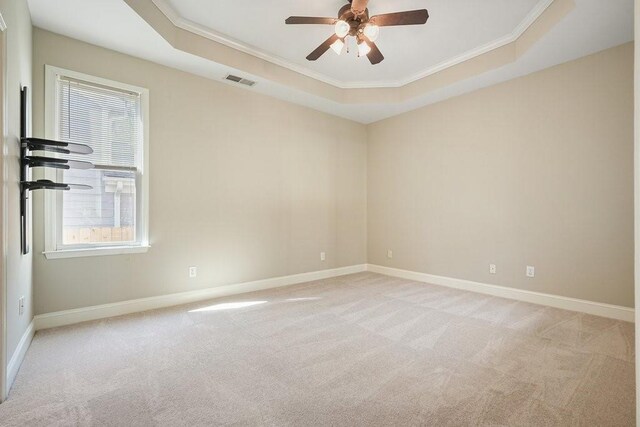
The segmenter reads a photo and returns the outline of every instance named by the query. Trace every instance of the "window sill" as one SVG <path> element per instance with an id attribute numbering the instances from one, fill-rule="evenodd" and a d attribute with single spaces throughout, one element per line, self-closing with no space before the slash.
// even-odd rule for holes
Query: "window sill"
<path id="1" fill-rule="evenodd" d="M 133 254 L 146 253 L 150 247 L 149 245 L 143 245 L 139 246 L 128 246 L 108 247 L 104 247 L 81 249 L 50 251 L 43 252 L 47 260 L 48 259 L 58 259 L 71 258 L 84 257 L 103 256 L 118 255 Z"/>

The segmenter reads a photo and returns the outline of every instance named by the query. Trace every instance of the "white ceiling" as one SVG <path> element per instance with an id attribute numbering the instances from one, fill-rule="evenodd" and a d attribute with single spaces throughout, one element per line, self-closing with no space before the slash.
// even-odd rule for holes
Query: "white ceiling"
<path id="1" fill-rule="evenodd" d="M 358 105 L 338 103 L 279 84 L 264 79 L 173 48 L 122 0 L 28 0 L 34 24 L 44 29 L 117 51 L 220 81 L 228 73 L 238 73 L 259 82 L 251 90 L 360 122 L 369 123 L 454 96 L 526 74 L 633 40 L 633 0 L 575 0 L 576 6 L 566 17 L 514 63 L 401 103 L 393 103 Z M 368 80 L 374 82 L 403 77 L 395 69 L 403 70 L 404 76 L 411 75 L 415 65 L 393 65 L 397 55 L 403 55 L 396 46 L 384 46 L 381 39 L 390 40 L 390 32 L 397 29 L 384 29 L 379 43 L 387 59 L 384 63 L 391 64 L 388 71 L 383 68 L 373 67 L 352 56 L 337 57 L 329 51 L 327 61 L 338 61 L 327 71 L 320 61 L 316 73 L 347 73 L 331 75 L 349 82 Z M 432 31 L 438 20 L 452 24 L 470 8 L 478 4 L 505 4 L 516 3 L 522 5 L 519 13 L 527 14 L 525 4 L 532 5 L 535 1 L 513 0 L 378 0 L 386 5 L 378 10 L 372 0 L 371 8 L 374 13 L 428 6 L 432 16 L 423 31 Z M 226 4 L 216 12 L 225 13 L 228 8 L 239 10 L 249 4 L 266 3 L 298 5 L 285 10 L 284 16 L 276 16 L 280 21 L 292 14 L 329 15 L 341 2 L 330 0 L 319 2 L 285 0 L 271 1 L 264 0 L 247 2 L 229 1 L 180 0 L 175 3 L 202 3 L 214 8 Z M 303 35 L 295 35 L 288 43 L 300 51 L 303 59 L 316 44 L 317 39 L 324 40 L 324 32 L 315 36 L 305 30 Z M 450 45 L 438 52 L 458 52 L 467 46 L 453 34 L 450 39 L 429 33 L 435 44 Z M 456 3 L 459 9 L 455 17 L 439 15 L 439 6 Z M 266 41 L 265 50 L 277 55 L 270 34 L 263 34 Z M 294 29 L 283 24 L 280 33 Z M 483 31 L 487 38 L 498 32 L 490 33 Z M 252 44 L 247 40 L 239 40 L 247 45 Z M 357 78 L 351 77 L 351 73 L 357 73 Z M 430 63 L 439 61 L 433 57 Z M 515 20 L 515 11 L 510 19 Z"/>
<path id="2" fill-rule="evenodd" d="M 175 21 L 190 29 L 203 31 L 241 45 L 247 50 L 306 69 L 323 80 L 344 87 L 398 86 L 413 80 L 423 72 L 474 50 L 510 36 L 531 13 L 537 12 L 550 2 L 542 0 L 371 0 L 369 4 L 370 15 L 426 8 L 431 16 L 426 25 L 382 28 L 377 44 L 387 59 L 374 67 L 364 58 L 357 58 L 353 49 L 349 55 L 337 55 L 330 51 L 314 62 L 306 61 L 306 56 L 333 33 L 332 26 L 314 25 L 284 25 L 285 18 L 291 15 L 336 17 L 340 8 L 346 4 L 346 0 L 305 1 L 293 0 L 266 0 L 243 2 L 235 0 L 154 0 L 157 6 Z"/>

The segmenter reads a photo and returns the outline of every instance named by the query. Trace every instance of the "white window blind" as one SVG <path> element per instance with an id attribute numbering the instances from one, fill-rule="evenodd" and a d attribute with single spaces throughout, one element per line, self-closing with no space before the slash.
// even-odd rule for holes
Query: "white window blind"
<path id="1" fill-rule="evenodd" d="M 141 112 L 141 94 L 60 75 L 56 76 L 56 116 L 57 140 L 86 144 L 93 148 L 93 153 L 89 155 L 68 155 L 73 159 L 91 161 L 95 166 L 94 170 L 62 170 L 59 177 L 64 182 L 90 185 L 92 190 L 67 191 L 59 195 L 59 218 L 57 247 L 109 246 L 126 244 L 130 245 L 140 241 L 138 222 L 138 193 L 140 174 L 142 168 L 143 126 Z"/>
<path id="2" fill-rule="evenodd" d="M 142 137 L 141 98 L 140 94 L 110 88 L 58 75 L 57 88 L 57 121 L 59 140 L 87 144 L 93 148 L 94 153 L 88 156 L 80 155 L 68 157 L 80 160 L 87 160 L 95 164 L 100 169 L 107 168 L 134 171 L 141 165 L 141 141 Z"/>

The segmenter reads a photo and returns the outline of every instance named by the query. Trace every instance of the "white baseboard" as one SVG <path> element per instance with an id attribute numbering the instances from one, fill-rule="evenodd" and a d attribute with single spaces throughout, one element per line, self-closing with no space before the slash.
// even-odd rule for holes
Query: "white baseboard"
<path id="1" fill-rule="evenodd" d="M 634 322 L 634 309 L 625 307 L 506 287 L 416 272 L 369 264 L 365 264 L 280 277 L 186 292 L 133 300 L 37 315 L 32 323 L 28 340 L 26 332 L 21 341 L 30 343 L 34 330 L 44 329 L 150 310 L 261 290 L 336 277 L 366 271 L 453 288 L 574 311 L 631 322 Z M 9 374 L 14 360 L 21 362 L 27 347 L 27 343 L 20 357 L 18 349 L 9 365 Z M 19 362 L 15 368 L 16 374 Z"/>
<path id="2" fill-rule="evenodd" d="M 14 381 L 34 336 L 35 332 L 35 322 L 32 320 L 20 340 L 16 349 L 10 359 L 7 368 L 7 379 L 6 383 L 7 391 L 7 395 Z"/>
<path id="3" fill-rule="evenodd" d="M 206 300 L 214 298 L 291 285 L 366 271 L 366 264 L 358 265 L 279 277 L 237 284 L 215 287 L 206 289 L 152 297 L 132 300 L 49 313 L 35 316 L 35 329 L 39 330 L 72 324 L 161 308 Z"/>
<path id="4" fill-rule="evenodd" d="M 376 265 L 368 264 L 367 271 L 442 286 L 511 299 L 536 304 L 542 305 L 604 317 L 630 322 L 634 322 L 635 309 L 631 308 L 554 295 L 494 285 L 410 271 Z"/>

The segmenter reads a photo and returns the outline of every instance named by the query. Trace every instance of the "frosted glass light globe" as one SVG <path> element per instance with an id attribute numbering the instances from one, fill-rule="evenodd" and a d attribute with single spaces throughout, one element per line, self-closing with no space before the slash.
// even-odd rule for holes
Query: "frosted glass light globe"
<path id="1" fill-rule="evenodd" d="M 350 25 L 345 21 L 341 20 L 339 20 L 335 25 L 335 33 L 338 37 L 343 38 L 347 35 L 348 35 L 351 29 Z"/>
<path id="2" fill-rule="evenodd" d="M 371 48 L 366 42 L 362 41 L 358 44 L 358 51 L 359 55 L 357 56 L 361 57 L 366 56 L 371 50 Z"/>
<path id="3" fill-rule="evenodd" d="M 345 44 L 341 39 L 337 39 L 331 46 L 331 48 L 339 55 L 341 54 L 344 48 Z"/>
<path id="4" fill-rule="evenodd" d="M 377 25 L 373 24 L 367 24 L 364 29 L 363 32 L 366 37 L 372 42 L 376 41 L 378 37 L 380 32 L 380 28 Z"/>

